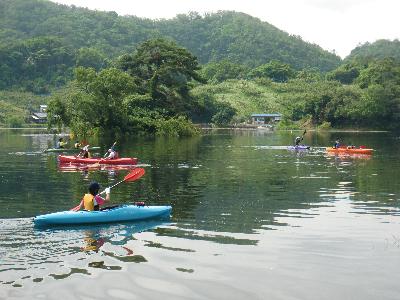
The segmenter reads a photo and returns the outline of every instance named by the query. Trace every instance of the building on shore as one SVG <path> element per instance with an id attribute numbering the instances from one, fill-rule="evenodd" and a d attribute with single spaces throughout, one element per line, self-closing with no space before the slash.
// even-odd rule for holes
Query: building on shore
<path id="1" fill-rule="evenodd" d="M 257 114 L 252 114 L 251 117 L 251 123 L 254 125 L 259 125 L 257 126 L 264 125 L 273 125 L 281 120 L 282 115 L 278 113 L 261 113 Z"/>
<path id="2" fill-rule="evenodd" d="M 47 121 L 47 105 L 40 105 L 39 110 L 39 112 L 34 112 L 31 114 L 31 118 L 32 122 L 37 123 L 41 123 L 39 124 L 46 123 Z"/>

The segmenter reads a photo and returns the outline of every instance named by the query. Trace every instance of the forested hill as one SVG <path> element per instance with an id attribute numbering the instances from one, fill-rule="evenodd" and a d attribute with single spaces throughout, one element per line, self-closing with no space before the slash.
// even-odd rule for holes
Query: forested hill
<path id="1" fill-rule="evenodd" d="M 65 6 L 42 0 L 0 0 L 0 42 L 2 46 L 20 41 L 39 37 L 50 36 L 60 38 L 65 46 L 74 50 L 84 47 L 96 48 L 111 58 L 126 52 L 130 52 L 140 43 L 148 39 L 156 37 L 172 38 L 198 57 L 200 63 L 204 64 L 210 61 L 216 61 L 227 58 L 232 61 L 254 67 L 268 62 L 273 58 L 292 65 L 295 69 L 316 68 L 322 71 L 328 71 L 337 67 L 341 62 L 339 57 L 323 49 L 317 45 L 304 42 L 300 37 L 292 36 L 268 23 L 242 13 L 230 12 L 220 12 L 203 16 L 193 13 L 186 15 L 179 15 L 173 19 L 156 21 L 129 16 L 119 16 L 114 12 L 106 12 L 94 11 L 82 8 Z"/>
<path id="2" fill-rule="evenodd" d="M 382 39 L 372 43 L 368 43 L 368 42 L 353 49 L 350 55 L 345 60 L 351 60 L 356 57 L 361 58 L 363 57 L 368 58 L 383 59 L 388 57 L 392 57 L 398 61 L 400 61 L 400 41 L 396 39 L 392 41 L 383 39 Z"/>
<path id="3" fill-rule="evenodd" d="M 262 22 L 258 19 L 242 13 L 232 12 L 220 12 L 215 14 L 210 14 L 203 17 L 195 13 L 187 15 L 178 15 L 175 19 L 156 22 L 156 26 L 163 35 L 172 37 L 179 43 L 191 50 L 199 59 L 202 64 L 211 61 L 217 61 L 227 58 L 232 61 L 253 67 L 260 65 L 275 59 L 289 64 L 296 69 L 301 69 L 309 67 L 316 68 L 322 71 L 328 71 L 340 65 L 340 58 L 335 55 L 324 50 L 319 46 L 302 41 L 300 37 L 291 36 L 266 22 Z"/>

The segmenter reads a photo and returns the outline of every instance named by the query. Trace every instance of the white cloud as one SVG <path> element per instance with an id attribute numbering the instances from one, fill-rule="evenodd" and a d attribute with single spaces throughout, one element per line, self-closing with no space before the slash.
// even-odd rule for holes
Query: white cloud
<path id="1" fill-rule="evenodd" d="M 400 18 L 396 15 L 400 10 L 400 1 L 396 0 L 258 0 L 154 0 L 143 1 L 125 0 L 103 1 L 97 0 L 54 0 L 54 2 L 85 7 L 98 10 L 115 11 L 121 15 L 134 15 L 153 19 L 164 18 L 171 18 L 180 13 L 186 13 L 190 11 L 205 12 L 215 12 L 219 10 L 233 10 L 243 12 L 259 18 L 291 34 L 299 35 L 306 41 L 317 44 L 328 51 L 336 50 L 337 54 L 344 57 L 360 43 L 373 42 L 378 39 L 391 39 L 400 38 Z"/>

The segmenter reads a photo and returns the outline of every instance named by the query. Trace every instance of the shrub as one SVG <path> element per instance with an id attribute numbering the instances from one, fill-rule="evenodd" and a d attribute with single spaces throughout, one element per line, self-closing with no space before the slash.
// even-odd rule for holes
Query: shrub
<path id="1" fill-rule="evenodd" d="M 10 116 L 6 118 L 6 125 L 12 128 L 18 128 L 23 126 L 24 122 L 23 118 L 18 116 Z"/>
<path id="2" fill-rule="evenodd" d="M 318 129 L 322 129 L 322 130 L 326 129 L 330 129 L 331 127 L 331 123 L 329 122 L 325 122 L 327 121 L 324 122 L 318 126 Z"/>
<path id="3" fill-rule="evenodd" d="M 194 124 L 182 116 L 177 116 L 179 117 L 175 117 L 168 119 L 160 119 L 156 121 L 156 135 L 179 136 L 193 136 L 199 134 L 198 129 L 193 125 Z"/>

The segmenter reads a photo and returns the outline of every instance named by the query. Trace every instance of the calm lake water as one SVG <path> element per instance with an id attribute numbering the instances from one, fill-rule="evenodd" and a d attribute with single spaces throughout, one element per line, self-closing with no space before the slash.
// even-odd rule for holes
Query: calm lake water
<path id="1" fill-rule="evenodd" d="M 32 219 L 35 215 L 69 209 L 78 204 L 90 181 L 96 180 L 104 187 L 121 180 L 130 170 L 97 169 L 89 171 L 59 168 L 56 154 L 43 154 L 43 150 L 55 143 L 56 137 L 39 131 L 0 130 L 0 299 L 270 299 L 400 299 L 400 159 L 400 138 L 394 133 L 307 133 L 303 143 L 317 147 L 330 146 L 338 136 L 345 142 L 377 149 L 372 156 L 329 156 L 321 149 L 293 153 L 280 146 L 289 145 L 300 132 L 225 131 L 211 132 L 191 139 L 133 138 L 118 144 L 121 157 L 138 157 L 141 165 L 146 169 L 146 175 L 136 182 L 123 183 L 111 191 L 112 204 L 144 201 L 149 205 L 173 205 L 171 220 L 134 223 L 43 229 L 34 228 Z M 94 145 L 103 145 L 100 156 L 113 141 L 89 141 Z"/>

